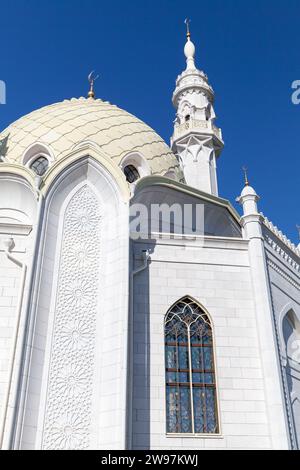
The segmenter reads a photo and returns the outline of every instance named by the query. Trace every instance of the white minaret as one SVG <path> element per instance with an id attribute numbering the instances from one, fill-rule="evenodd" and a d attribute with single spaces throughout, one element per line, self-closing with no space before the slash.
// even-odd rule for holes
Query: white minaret
<path id="1" fill-rule="evenodd" d="M 224 145 L 222 138 L 221 130 L 214 125 L 215 114 L 213 109 L 214 93 L 208 82 L 208 77 L 201 71 L 196 68 L 194 59 L 195 53 L 195 47 L 190 38 L 189 20 L 186 20 L 187 30 L 187 41 L 184 48 L 184 52 L 186 59 L 186 69 L 178 77 L 176 81 L 176 87 L 172 97 L 173 104 L 177 111 L 174 127 L 174 131 L 171 141 L 172 149 L 181 163 L 185 178 L 187 184 L 198 189 L 202 190 L 211 194 L 218 195 L 218 191 L 216 169 L 216 161 Z"/>

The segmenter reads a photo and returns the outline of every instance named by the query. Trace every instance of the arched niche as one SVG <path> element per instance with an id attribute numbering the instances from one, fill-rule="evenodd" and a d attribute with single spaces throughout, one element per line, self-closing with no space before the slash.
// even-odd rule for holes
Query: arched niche
<path id="1" fill-rule="evenodd" d="M 32 162 L 39 156 L 43 156 L 47 158 L 49 162 L 49 165 L 53 160 L 54 162 L 54 156 L 51 148 L 47 145 L 43 143 L 37 142 L 35 142 L 35 143 L 29 146 L 24 152 L 22 156 L 22 164 L 29 167 Z"/>
<path id="2" fill-rule="evenodd" d="M 293 400 L 292 398 L 292 408 L 294 420 L 295 430 L 298 448 L 299 450 L 300 446 L 300 398 L 299 396 L 295 396 Z"/>
<path id="3" fill-rule="evenodd" d="M 282 354 L 286 381 L 289 398 L 295 437 L 297 442 L 298 448 L 300 448 L 300 322 L 299 317 L 294 309 L 288 308 L 282 317 L 281 330 L 282 350 Z"/>
<path id="4" fill-rule="evenodd" d="M 123 223 L 128 219 L 128 208 L 121 197 L 119 187 L 109 172 L 99 163 L 87 157 L 66 168 L 55 180 L 46 196 L 33 289 L 29 315 L 28 349 L 24 363 L 24 373 L 15 441 L 15 446 L 19 448 L 54 449 L 78 449 L 122 447 L 122 420 L 120 416 L 126 393 L 126 369 L 123 363 L 126 342 L 122 334 L 127 321 L 127 306 L 123 299 L 127 297 L 128 261 L 128 224 Z M 70 355 L 65 348 L 66 336 L 76 344 Z M 67 405 L 60 408 L 68 392 L 71 396 Z M 82 349 L 82 366 L 77 354 L 79 345 Z M 69 393 L 66 388 L 66 382 L 73 384 Z M 110 395 L 109 404 L 104 400 Z M 114 342 L 110 341 L 114 330 Z M 89 349 L 85 350 L 85 343 L 89 344 Z M 87 369 L 86 376 L 81 372 Z"/>
<path id="5" fill-rule="evenodd" d="M 151 171 L 147 161 L 146 160 L 141 154 L 137 152 L 133 152 L 126 155 L 125 155 L 121 161 L 120 166 L 121 169 L 124 173 L 124 169 L 131 164 L 134 168 L 135 167 L 139 174 L 140 178 L 151 175 Z"/>

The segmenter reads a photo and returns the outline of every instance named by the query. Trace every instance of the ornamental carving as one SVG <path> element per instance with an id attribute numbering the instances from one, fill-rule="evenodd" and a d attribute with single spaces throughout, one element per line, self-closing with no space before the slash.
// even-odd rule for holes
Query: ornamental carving
<path id="1" fill-rule="evenodd" d="M 283 234 L 281 230 L 280 230 L 270 221 L 269 221 L 267 217 L 266 218 L 262 212 L 261 214 L 264 218 L 264 224 L 276 237 L 278 239 L 294 253 L 299 259 L 300 255 L 300 252 L 299 247 L 297 247 Z M 272 245 L 272 241 L 271 237 L 269 237 L 269 241 L 267 240 L 270 245 Z M 274 241 L 275 245 L 276 245 L 276 242 Z M 274 246 L 275 249 L 277 247 L 275 246 Z"/>
<path id="2" fill-rule="evenodd" d="M 57 277 L 58 281 L 53 334 L 50 359 L 50 369 L 47 394 L 42 449 L 87 449 L 90 445 L 89 441 L 92 407 L 92 389 L 94 368 L 96 319 L 97 315 L 97 301 L 99 277 L 100 242 L 100 207 L 96 196 L 88 186 L 85 186 L 74 195 L 66 209 L 64 217 L 60 262 Z"/>
<path id="3" fill-rule="evenodd" d="M 272 248 L 275 253 L 282 258 L 293 268 L 294 268 L 296 272 L 300 272 L 300 263 L 298 262 L 300 255 L 299 249 L 295 245 L 275 226 L 261 213 L 264 218 L 264 225 L 269 231 L 264 230 L 263 233 L 264 239 L 267 245 Z"/>
<path id="4" fill-rule="evenodd" d="M 298 290 L 300 290 L 300 284 L 294 280 L 291 276 L 289 276 L 287 272 L 280 268 L 278 265 L 268 258 L 267 259 L 268 266 L 278 273 L 281 276 Z"/>

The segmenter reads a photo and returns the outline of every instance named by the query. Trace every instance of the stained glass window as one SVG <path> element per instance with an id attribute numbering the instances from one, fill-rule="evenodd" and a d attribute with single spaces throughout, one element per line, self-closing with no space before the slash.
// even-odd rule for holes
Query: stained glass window
<path id="1" fill-rule="evenodd" d="M 218 433 L 219 431 L 214 361 L 213 342 L 211 322 L 206 314 L 195 301 L 187 297 L 177 302 L 169 311 L 165 318 L 165 350 L 166 372 L 166 383 L 167 433 Z"/>

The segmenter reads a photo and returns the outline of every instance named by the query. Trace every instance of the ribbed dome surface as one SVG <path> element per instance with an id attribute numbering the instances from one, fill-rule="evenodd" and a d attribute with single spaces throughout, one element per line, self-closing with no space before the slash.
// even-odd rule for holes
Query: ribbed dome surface
<path id="1" fill-rule="evenodd" d="M 5 162 L 22 164 L 22 158 L 26 149 L 35 143 L 46 144 L 52 151 L 55 160 L 60 159 L 82 142 L 88 141 L 98 145 L 104 153 L 118 164 L 127 153 L 138 151 L 147 161 L 153 174 L 163 175 L 170 171 L 174 171 L 177 179 L 181 179 L 181 174 L 176 157 L 158 134 L 143 122 L 134 116 L 116 106 L 98 99 L 72 98 L 72 99 L 50 105 L 32 112 L 13 123 L 0 134 L 0 140 L 7 139 L 5 157 Z"/>

